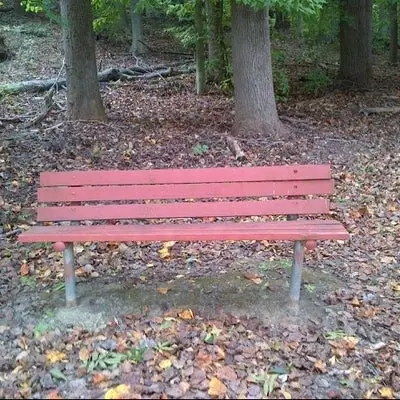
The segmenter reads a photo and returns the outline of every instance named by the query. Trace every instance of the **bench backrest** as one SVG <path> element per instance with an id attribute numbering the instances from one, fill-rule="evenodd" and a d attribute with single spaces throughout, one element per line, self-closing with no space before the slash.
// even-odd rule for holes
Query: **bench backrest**
<path id="1" fill-rule="evenodd" d="M 38 202 L 55 204 L 38 207 L 38 221 L 66 221 L 118 219 L 217 217 L 254 216 L 296 214 L 300 215 L 329 213 L 329 200 L 322 198 L 307 198 L 311 195 L 324 195 L 332 193 L 333 187 L 329 165 L 295 165 L 289 166 L 183 169 L 108 171 L 43 172 L 40 176 L 40 187 L 38 191 Z"/>

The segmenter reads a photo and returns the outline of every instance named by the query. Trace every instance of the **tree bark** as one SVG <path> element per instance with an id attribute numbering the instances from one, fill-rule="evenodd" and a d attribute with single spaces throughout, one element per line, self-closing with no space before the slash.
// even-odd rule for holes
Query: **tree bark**
<path id="1" fill-rule="evenodd" d="M 235 105 L 234 134 L 238 135 L 251 132 L 268 135 L 283 132 L 283 127 L 278 117 L 273 87 L 268 8 L 257 10 L 232 0 L 231 4 L 232 12 L 232 59 Z"/>
<path id="2" fill-rule="evenodd" d="M 65 58 L 67 89 L 67 115 L 70 120 L 78 120 L 82 119 L 89 120 L 106 120 L 104 108 L 100 94 L 99 86 L 97 78 L 97 73 L 95 53 L 95 41 L 92 26 L 93 17 L 90 0 L 61 0 L 61 10 Z"/>
<path id="3" fill-rule="evenodd" d="M 204 94 L 206 91 L 206 75 L 205 64 L 206 58 L 205 54 L 204 23 L 204 16 L 203 12 L 204 6 L 204 0 L 195 0 L 195 6 L 194 15 L 196 32 L 197 36 L 196 45 L 196 90 L 197 94 Z"/>
<path id="4" fill-rule="evenodd" d="M 142 43 L 143 41 L 143 32 L 142 17 L 141 13 L 136 11 L 137 3 L 138 5 L 139 0 L 132 0 L 131 7 L 131 25 L 132 43 L 131 52 L 132 50 L 132 55 L 136 56 L 140 54 L 144 53 L 145 49 Z"/>
<path id="5" fill-rule="evenodd" d="M 391 64 L 396 65 L 397 65 L 398 61 L 398 1 L 396 0 L 392 0 L 391 9 L 390 38 L 391 36 L 390 43 L 390 60 Z"/>
<path id="6" fill-rule="evenodd" d="M 224 42 L 223 29 L 223 1 L 219 0 L 206 0 L 206 7 L 208 27 L 208 58 L 209 62 L 208 73 L 208 79 L 213 82 L 218 83 L 222 82 L 225 76 Z"/>
<path id="7" fill-rule="evenodd" d="M 340 65 L 338 77 L 339 82 L 347 86 L 369 87 L 372 77 L 372 0 L 341 0 L 340 35 Z"/>

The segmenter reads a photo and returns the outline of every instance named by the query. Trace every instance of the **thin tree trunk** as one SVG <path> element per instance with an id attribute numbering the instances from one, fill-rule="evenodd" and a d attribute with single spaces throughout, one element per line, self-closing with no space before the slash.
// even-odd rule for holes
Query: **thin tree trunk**
<path id="1" fill-rule="evenodd" d="M 206 91 L 206 78 L 205 63 L 206 59 L 205 54 L 204 26 L 204 16 L 203 12 L 204 6 L 204 0 L 195 0 L 195 6 L 194 15 L 196 32 L 197 36 L 196 47 L 196 90 L 197 94 L 204 94 Z"/>
<path id="2" fill-rule="evenodd" d="M 283 127 L 278 117 L 274 93 L 272 72 L 268 8 L 257 10 L 232 0 L 231 4 L 232 12 L 232 58 L 235 104 L 234 135 L 251 132 L 268 135 L 283 132 Z"/>
<path id="3" fill-rule="evenodd" d="M 393 65 L 397 65 L 398 61 L 398 4 L 397 0 L 392 0 L 391 11 L 391 15 L 390 34 L 391 38 L 390 51 L 390 61 Z"/>
<path id="4" fill-rule="evenodd" d="M 223 29 L 223 1 L 219 0 L 206 0 L 206 5 L 208 28 L 208 61 L 209 59 L 208 76 L 209 80 L 216 83 L 221 83 L 225 76 L 224 42 Z"/>
<path id="5" fill-rule="evenodd" d="M 141 13 L 137 12 L 136 9 L 139 0 L 132 0 L 131 7 L 131 18 L 132 32 L 131 30 L 132 36 L 132 45 L 131 50 L 133 55 L 136 56 L 140 54 L 144 53 L 144 47 L 142 43 L 143 41 L 143 32 L 142 17 Z"/>
<path id="6" fill-rule="evenodd" d="M 340 40 L 340 65 L 338 77 L 339 81 L 346 86 L 369 87 L 372 77 L 372 0 L 341 0 Z"/>

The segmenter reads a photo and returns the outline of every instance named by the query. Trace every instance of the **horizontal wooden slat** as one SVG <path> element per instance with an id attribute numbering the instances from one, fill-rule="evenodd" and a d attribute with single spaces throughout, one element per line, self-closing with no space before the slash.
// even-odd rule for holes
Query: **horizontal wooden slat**
<path id="1" fill-rule="evenodd" d="M 152 170 L 104 171 L 82 171 L 60 172 L 42 172 L 40 175 L 40 186 L 73 186 L 96 185 L 116 185 L 139 184 L 195 183 L 240 182 L 276 181 L 299 180 L 309 180 L 330 179 L 330 165 L 287 165 L 281 166 L 226 168 L 177 169 Z"/>
<path id="2" fill-rule="evenodd" d="M 253 182 L 218 183 L 200 184 L 176 184 L 154 185 L 89 186 L 77 187 L 46 187 L 38 189 L 38 201 L 43 202 L 99 201 L 127 200 L 150 199 L 173 199 L 233 197 L 272 196 L 294 196 L 305 195 L 328 194 L 332 193 L 333 187 L 333 180 L 320 180 L 314 181 L 308 180 L 306 181 L 297 181 Z"/>
<path id="3" fill-rule="evenodd" d="M 173 224 L 151 225 L 119 225 L 73 226 L 37 226 L 19 236 L 18 241 L 23 242 L 50 242 L 119 241 L 158 241 L 177 240 L 186 241 L 209 240 L 317 240 L 340 239 L 344 240 L 349 238 L 349 234 L 341 224 L 335 221 L 291 221 L 260 223 L 223 223 L 187 224 L 177 225 Z"/>
<path id="4" fill-rule="evenodd" d="M 292 214 L 321 214 L 329 212 L 329 201 L 326 199 L 312 199 L 308 200 L 278 200 L 256 201 L 224 202 L 195 202 L 185 203 L 151 204 L 110 205 L 86 206 L 48 207 L 38 207 L 38 221 L 64 221 L 87 220 L 122 219 L 139 218 L 137 219 L 156 218 L 175 218 L 208 217 L 249 216 Z"/>

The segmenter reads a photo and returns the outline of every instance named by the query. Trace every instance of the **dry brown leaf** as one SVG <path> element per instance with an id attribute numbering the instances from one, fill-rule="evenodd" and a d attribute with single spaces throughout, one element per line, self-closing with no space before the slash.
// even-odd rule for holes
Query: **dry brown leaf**
<path id="1" fill-rule="evenodd" d="M 200 366 L 203 367 L 204 367 L 212 363 L 213 359 L 211 354 L 208 353 L 203 351 L 204 350 L 199 350 L 198 355 L 197 353 L 196 359 Z"/>
<path id="2" fill-rule="evenodd" d="M 190 309 L 186 309 L 178 313 L 178 316 L 182 319 L 186 320 L 193 319 L 194 317 L 193 311 Z"/>
<path id="3" fill-rule="evenodd" d="M 245 273 L 244 275 L 245 279 L 247 279 L 251 281 L 256 284 L 261 284 L 262 282 L 262 278 L 258 275 L 254 273 Z"/>
<path id="4" fill-rule="evenodd" d="M 230 366 L 223 366 L 218 368 L 217 373 L 218 378 L 225 380 L 232 381 L 237 380 L 237 375 L 234 369 Z"/>
<path id="5" fill-rule="evenodd" d="M 168 293 L 171 289 L 172 288 L 163 287 L 159 287 L 161 288 L 157 288 L 157 290 L 159 293 L 164 295 Z"/>
<path id="6" fill-rule="evenodd" d="M 340 349 L 351 350 L 355 348 L 359 341 L 360 340 L 356 337 L 352 336 L 346 336 L 333 341 L 329 341 L 330 345 L 336 349 Z"/>
<path id="7" fill-rule="evenodd" d="M 92 376 L 92 380 L 93 384 L 97 385 L 109 379 L 102 373 L 96 373 Z"/>
<path id="8" fill-rule="evenodd" d="M 60 396 L 59 391 L 59 389 L 57 389 L 50 391 L 46 396 L 48 400 L 59 400 L 64 399 Z"/>
<path id="9" fill-rule="evenodd" d="M 325 362 L 319 359 L 317 359 L 314 363 L 314 368 L 319 371 L 323 373 L 325 373 L 327 371 L 326 364 Z"/>
<path id="10" fill-rule="evenodd" d="M 218 378 L 214 377 L 210 380 L 209 385 L 209 387 L 208 394 L 213 397 L 220 397 L 224 396 L 227 392 L 227 388 Z"/>
<path id="11" fill-rule="evenodd" d="M 292 398 L 291 393 L 283 389 L 280 390 L 280 391 L 282 395 L 283 395 L 286 400 L 291 400 Z"/>
<path id="12" fill-rule="evenodd" d="M 27 263 L 23 263 L 20 268 L 20 275 L 23 276 L 29 275 L 30 271 L 30 269 Z"/>
<path id="13" fill-rule="evenodd" d="M 90 356 L 90 352 L 89 349 L 85 348 L 81 348 L 79 352 L 79 358 L 81 361 L 85 361 L 89 360 Z"/>
<path id="14" fill-rule="evenodd" d="M 351 303 L 354 307 L 358 307 L 360 306 L 360 302 L 358 298 L 356 297 L 354 297 L 351 302 Z"/>

